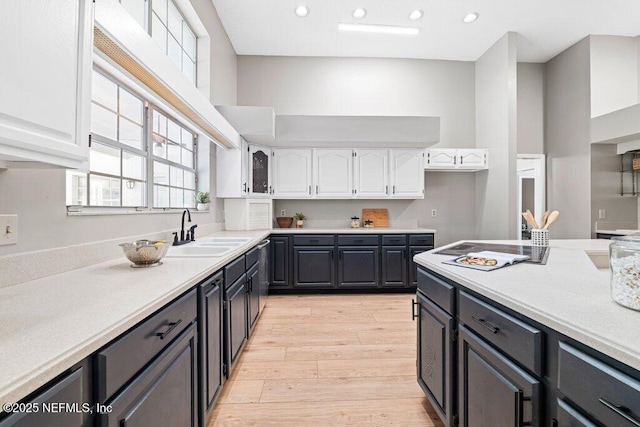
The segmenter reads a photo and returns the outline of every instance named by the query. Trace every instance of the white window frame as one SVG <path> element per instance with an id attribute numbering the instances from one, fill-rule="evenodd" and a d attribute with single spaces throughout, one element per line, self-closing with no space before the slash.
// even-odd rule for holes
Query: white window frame
<path id="1" fill-rule="evenodd" d="M 209 182 L 211 170 L 209 159 L 209 138 L 199 131 L 197 126 L 191 122 L 149 89 L 126 72 L 103 57 L 94 55 L 94 68 L 107 75 L 118 84 L 123 86 L 128 90 L 152 105 L 157 110 L 170 117 L 179 124 L 188 128 L 196 137 L 194 151 L 194 163 L 196 186 L 195 191 L 209 191 Z M 180 207 L 173 207 L 153 208 L 153 155 L 148 155 L 147 160 L 147 169 L 146 194 L 147 206 L 143 207 L 103 206 L 91 206 L 66 204 L 68 216 L 102 215 L 143 214 L 171 213 L 185 209 Z M 71 175 L 79 173 L 77 171 L 67 170 L 66 189 L 67 201 L 72 190 L 72 182 Z M 145 125 L 145 141 L 149 141 L 150 136 Z M 150 114 L 151 109 L 146 109 L 146 115 Z M 90 171 L 82 171 L 88 174 Z M 148 121 L 152 117 L 147 117 Z"/>

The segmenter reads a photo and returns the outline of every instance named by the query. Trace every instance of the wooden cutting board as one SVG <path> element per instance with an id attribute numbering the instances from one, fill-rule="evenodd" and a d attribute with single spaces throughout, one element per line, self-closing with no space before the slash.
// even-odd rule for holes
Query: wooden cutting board
<path id="1" fill-rule="evenodd" d="M 366 220 L 372 220 L 374 227 L 388 227 L 388 209 L 384 208 L 363 208 L 362 211 L 362 221 L 363 227 Z"/>

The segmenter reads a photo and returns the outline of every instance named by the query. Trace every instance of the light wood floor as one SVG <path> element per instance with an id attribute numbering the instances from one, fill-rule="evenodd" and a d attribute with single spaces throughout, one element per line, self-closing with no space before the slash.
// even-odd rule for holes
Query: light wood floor
<path id="1" fill-rule="evenodd" d="M 270 296 L 266 307 L 230 378 L 226 383 L 208 426 L 261 426 L 266 425 L 289 426 L 442 426 L 416 381 L 416 322 L 411 320 L 411 294 L 342 294 L 338 295 L 286 295 Z"/>

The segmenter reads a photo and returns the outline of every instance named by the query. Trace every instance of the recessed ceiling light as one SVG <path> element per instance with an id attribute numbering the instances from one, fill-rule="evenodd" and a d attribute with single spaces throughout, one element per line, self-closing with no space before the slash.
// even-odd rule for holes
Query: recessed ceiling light
<path id="1" fill-rule="evenodd" d="M 396 34 L 415 35 L 419 33 L 419 28 L 414 27 L 394 26 L 378 25 L 358 24 L 338 23 L 338 29 L 343 31 L 364 32 L 377 33 Z"/>
<path id="2" fill-rule="evenodd" d="M 424 14 L 423 10 L 419 9 L 412 11 L 409 16 L 409 19 L 413 21 L 416 21 L 422 18 Z"/>
<path id="3" fill-rule="evenodd" d="M 466 15 L 463 20 L 464 23 L 471 23 L 477 20 L 479 16 L 479 14 L 478 12 L 474 12 Z"/>
<path id="4" fill-rule="evenodd" d="M 300 5 L 295 8 L 295 14 L 299 17 L 304 17 L 308 16 L 309 12 L 309 8 L 307 6 L 303 5 Z"/>
<path id="5" fill-rule="evenodd" d="M 353 17 L 356 19 L 361 19 L 365 17 L 367 13 L 366 9 L 362 8 L 358 8 L 353 11 Z"/>

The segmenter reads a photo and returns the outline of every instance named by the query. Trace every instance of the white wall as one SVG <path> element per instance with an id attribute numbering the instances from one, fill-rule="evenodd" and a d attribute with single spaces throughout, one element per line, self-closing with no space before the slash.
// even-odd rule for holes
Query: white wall
<path id="1" fill-rule="evenodd" d="M 550 238 L 589 238 L 591 227 L 591 181 L 590 136 L 591 99 L 590 90 L 590 45 L 589 38 L 585 38 L 555 57 L 546 64 L 545 94 L 545 147 L 547 159 L 547 209 L 560 211 L 561 216 L 551 229 Z"/>
<path id="2" fill-rule="evenodd" d="M 469 62 L 425 60 L 358 58 L 268 57 L 238 56 L 238 105 L 273 106 L 278 114 L 424 115 L 441 117 L 441 141 L 437 147 L 475 147 L 475 111 L 474 64 Z M 364 207 L 389 208 L 390 220 L 415 219 L 422 226 L 438 229 L 436 244 L 440 245 L 458 240 L 474 238 L 474 206 L 475 174 L 433 173 L 425 173 L 425 199 L 413 201 L 275 201 L 276 213 L 283 207 L 291 212 L 302 211 L 310 217 L 328 220 L 347 220 Z M 430 213 L 433 208 L 438 209 L 438 217 L 431 218 Z"/>
<path id="3" fill-rule="evenodd" d="M 638 95 L 640 88 L 638 84 L 639 77 L 638 68 L 638 38 L 634 37 L 604 36 L 590 36 L 591 51 L 590 58 L 591 82 L 591 118 L 637 104 L 639 99 Z"/>
<path id="4" fill-rule="evenodd" d="M 69 217 L 66 213 L 65 202 L 65 171 L 58 169 L 10 169 L 0 174 L 0 214 L 19 214 L 19 241 L 17 245 L 0 246 L 0 256 L 12 254 L 143 234 L 179 228 L 180 214 L 96 216 Z M 191 0 L 211 37 L 211 51 L 212 59 L 210 93 L 213 103 L 236 104 L 236 65 L 235 54 L 210 0 Z M 214 206 L 211 214 L 196 214 L 193 221 L 201 225 L 222 222 L 222 210 L 221 201 Z M 210 189 L 215 189 L 215 174 L 211 175 Z M 215 150 L 211 150 L 211 164 L 215 165 Z"/>
<path id="5" fill-rule="evenodd" d="M 517 235 L 517 181 L 516 166 L 517 144 L 517 70 L 516 33 L 507 33 L 476 61 L 475 68 L 476 94 L 476 126 L 477 148 L 489 148 L 490 166 L 488 171 L 476 174 L 476 233 L 480 239 L 515 239 Z"/>
<path id="6" fill-rule="evenodd" d="M 536 63 L 517 63 L 517 154 L 544 154 L 544 64 Z"/>

